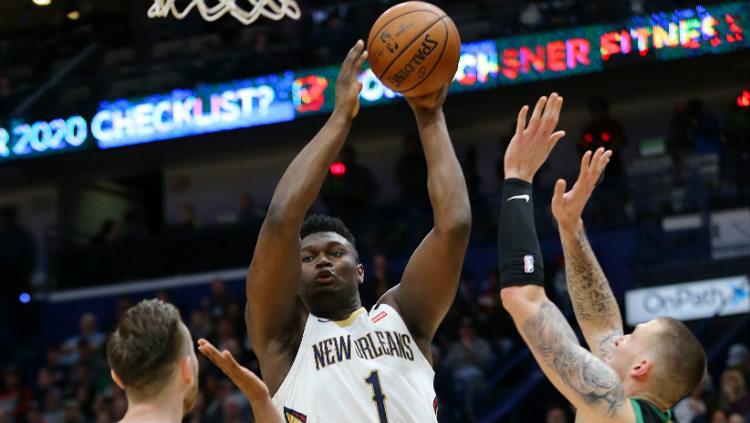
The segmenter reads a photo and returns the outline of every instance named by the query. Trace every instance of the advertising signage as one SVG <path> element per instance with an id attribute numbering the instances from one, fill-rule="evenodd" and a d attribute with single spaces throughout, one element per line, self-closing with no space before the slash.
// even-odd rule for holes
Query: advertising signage
<path id="1" fill-rule="evenodd" d="M 0 127 L 0 161 L 92 148 L 106 149 L 228 130 L 291 121 L 311 114 L 328 113 L 334 108 L 337 66 L 311 68 L 214 85 L 206 85 L 138 98 L 103 101 L 92 116 L 75 115 L 30 123 L 14 121 Z M 462 43 L 459 65 L 448 93 L 478 90 L 603 71 L 610 68 L 654 61 L 664 61 L 730 52 L 750 47 L 746 31 L 750 26 L 750 3 L 738 2 L 707 6 L 700 5 L 685 9 L 634 17 L 615 24 L 582 26 L 555 31 L 500 39 Z M 383 86 L 368 67 L 358 77 L 363 85 L 360 101 L 363 108 L 395 102 L 400 95 Z"/>
<path id="2" fill-rule="evenodd" d="M 111 103 L 103 103 L 91 121 L 91 131 L 99 148 L 104 149 L 233 129 L 290 121 L 296 117 L 291 92 L 293 73 L 288 72 L 280 75 L 272 75 L 225 84 L 199 87 L 195 90 L 176 90 L 167 94 L 151 96 L 137 101 L 121 100 Z"/>
<path id="3" fill-rule="evenodd" d="M 739 276 L 698 281 L 631 290 L 625 293 L 625 312 L 627 324 L 631 326 L 648 321 L 660 316 L 671 317 L 682 320 L 690 320 L 746 313 L 750 312 L 750 283 L 747 276 Z"/>

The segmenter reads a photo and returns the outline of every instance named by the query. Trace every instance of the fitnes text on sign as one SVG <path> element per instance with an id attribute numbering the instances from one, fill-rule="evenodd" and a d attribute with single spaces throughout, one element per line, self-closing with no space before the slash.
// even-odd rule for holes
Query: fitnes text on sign
<path id="1" fill-rule="evenodd" d="M 631 326 L 649 321 L 657 317 L 671 317 L 681 320 L 689 320 L 713 317 L 717 315 L 723 316 L 750 312 L 750 282 L 747 275 L 721 278 L 632 290 L 625 292 L 626 322 Z"/>

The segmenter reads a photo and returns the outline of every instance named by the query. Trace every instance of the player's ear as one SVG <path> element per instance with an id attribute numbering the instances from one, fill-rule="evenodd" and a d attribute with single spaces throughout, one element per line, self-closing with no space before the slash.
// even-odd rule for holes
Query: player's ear
<path id="1" fill-rule="evenodd" d="M 653 369 L 653 365 L 651 361 L 646 359 L 642 359 L 634 365 L 631 371 L 631 376 L 636 379 L 643 379 L 647 377 Z"/>
<path id="2" fill-rule="evenodd" d="M 186 385 L 192 385 L 194 380 L 196 376 L 192 365 L 190 356 L 185 356 L 180 360 L 179 365 L 180 376 Z"/>
<path id="3" fill-rule="evenodd" d="M 361 263 L 357 265 L 357 275 L 358 283 L 361 284 L 364 282 L 364 267 Z"/>
<path id="4" fill-rule="evenodd" d="M 124 390 L 124 384 L 121 379 L 115 372 L 116 371 L 112 370 L 110 372 L 111 377 L 117 386 Z"/>

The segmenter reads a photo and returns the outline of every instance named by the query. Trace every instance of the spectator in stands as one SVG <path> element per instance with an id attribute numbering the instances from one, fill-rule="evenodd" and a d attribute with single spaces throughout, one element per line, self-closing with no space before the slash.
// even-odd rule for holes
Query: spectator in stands
<path id="1" fill-rule="evenodd" d="M 396 282 L 394 278 L 388 269 L 388 265 L 387 258 L 382 254 L 376 254 L 372 260 L 372 267 L 366 274 L 366 279 L 363 288 L 363 305 L 368 309 L 374 305 Z"/>
<path id="2" fill-rule="evenodd" d="M 403 137 L 403 150 L 395 165 L 395 177 L 400 189 L 400 197 L 402 201 L 408 204 L 415 204 L 420 207 L 429 204 L 429 199 L 427 189 L 427 166 L 426 161 L 417 133 L 409 133 Z"/>
<path id="3" fill-rule="evenodd" d="M 17 368 L 12 365 L 4 369 L 3 375 L 2 386 L 0 386 L 0 411 L 10 417 L 9 420 L 15 419 L 19 420 L 24 416 L 28 409 L 32 397 L 32 393 L 30 389 L 24 386 L 21 380 L 21 376 Z"/>
<path id="4" fill-rule="evenodd" d="M 63 356 L 61 362 L 67 365 L 73 365 L 79 361 L 81 349 L 89 346 L 97 351 L 101 351 L 107 336 L 97 330 L 97 317 L 92 313 L 84 313 L 79 320 L 79 334 L 70 338 L 63 344 L 62 349 Z"/>
<path id="5" fill-rule="evenodd" d="M 723 372 L 721 376 L 720 391 L 720 405 L 724 408 L 743 415 L 750 414 L 750 395 L 747 391 L 744 377 L 740 371 L 735 369 L 728 369 Z"/>
<path id="6" fill-rule="evenodd" d="M 37 372 L 37 377 L 35 390 L 34 395 L 36 400 L 43 402 L 48 392 L 56 388 L 55 386 L 52 374 L 48 367 L 41 367 Z"/>
<path id="7" fill-rule="evenodd" d="M 42 417 L 46 423 L 63 423 L 64 416 L 64 412 L 61 401 L 61 393 L 58 389 L 48 391 L 44 399 L 44 410 Z"/>
<path id="8" fill-rule="evenodd" d="M 624 175 L 624 164 L 623 151 L 627 141 L 626 133 L 622 124 L 610 116 L 610 106 L 608 101 L 604 98 L 600 96 L 590 98 L 588 105 L 588 110 L 591 116 L 591 120 L 584 126 L 581 137 L 578 143 L 579 156 L 581 156 L 588 150 L 594 151 L 600 147 L 614 151 L 613 155 L 607 169 L 607 178 L 617 177 L 621 179 Z"/>
<path id="9" fill-rule="evenodd" d="M 220 318 L 216 325 L 216 344 L 218 349 L 222 351 L 228 347 L 226 346 L 232 342 L 237 342 L 236 338 L 237 334 L 236 334 L 234 326 L 231 320 L 225 317 Z"/>
<path id="10" fill-rule="evenodd" d="M 212 281 L 210 295 L 207 304 L 207 309 L 210 314 L 212 321 L 215 322 L 219 319 L 225 316 L 227 309 L 231 300 L 227 294 L 225 281 L 222 278 L 218 277 Z"/>
<path id="11" fill-rule="evenodd" d="M 247 401 L 243 397 L 235 395 L 228 395 L 223 402 L 223 423 L 245 423 L 248 413 L 244 405 Z"/>
<path id="12" fill-rule="evenodd" d="M 331 215 L 341 218 L 351 229 L 356 237 L 362 235 L 367 214 L 372 208 L 379 195 L 379 186 L 372 172 L 358 161 L 357 151 L 350 145 L 345 145 L 340 154 L 337 161 L 345 165 L 345 173 L 338 175 L 330 174 L 326 179 L 321 193 L 321 197 Z"/>
<path id="13" fill-rule="evenodd" d="M 678 422 L 692 422 L 695 417 L 705 414 L 707 410 L 707 406 L 704 397 L 704 393 L 710 386 L 710 376 L 708 371 L 704 376 L 703 380 L 695 387 L 689 396 L 676 404 L 673 408 L 674 414 Z"/>
<path id="14" fill-rule="evenodd" d="M 594 151 L 600 147 L 614 151 L 602 180 L 598 196 L 589 208 L 595 213 L 594 218 L 602 222 L 619 223 L 626 217 L 624 213 L 626 204 L 628 200 L 628 191 L 625 184 L 625 160 L 624 156 L 627 139 L 623 125 L 618 121 L 610 117 L 610 108 L 609 103 L 604 97 L 596 96 L 589 100 L 588 109 L 592 119 L 585 125 L 578 143 L 579 156 L 581 156 L 587 151 Z"/>
<path id="15" fill-rule="evenodd" d="M 704 104 L 702 100 L 694 98 L 689 100 L 686 108 L 686 112 L 688 119 L 690 137 L 694 144 L 696 153 L 700 155 L 705 154 L 718 154 L 721 148 L 722 138 L 721 130 L 717 119 L 706 112 Z"/>
<path id="16" fill-rule="evenodd" d="M 47 367 L 52 377 L 54 383 L 57 388 L 62 389 L 66 384 L 68 376 L 68 368 L 62 363 L 62 357 L 61 348 L 56 345 L 49 345 L 46 353 Z"/>
<path id="17" fill-rule="evenodd" d="M 725 129 L 726 137 L 726 148 L 723 155 L 722 171 L 724 175 L 722 178 L 734 184 L 738 188 L 750 186 L 750 107 L 741 107 L 736 101 L 727 113 Z M 750 94 L 749 90 L 744 90 L 739 96 L 743 98 Z"/>
<path id="18" fill-rule="evenodd" d="M 750 352 L 745 344 L 737 343 L 729 347 L 726 364 L 727 368 L 733 368 L 739 370 L 743 375 L 746 381 L 750 379 Z"/>
<path id="19" fill-rule="evenodd" d="M 210 318 L 207 317 L 207 313 L 204 311 L 199 309 L 195 309 L 191 314 L 190 322 L 189 327 L 190 332 L 195 339 L 208 338 L 212 331 L 211 325 Z"/>
<path id="20" fill-rule="evenodd" d="M 545 420 L 546 423 L 569 423 L 568 415 L 564 407 L 558 404 L 554 404 L 549 408 L 547 410 Z"/>
<path id="21" fill-rule="evenodd" d="M 473 322 L 468 318 L 463 318 L 458 330 L 458 340 L 453 343 L 449 349 L 445 359 L 445 364 L 452 369 L 457 386 L 457 391 L 462 393 L 464 402 L 463 406 L 470 417 L 474 415 L 474 406 L 479 394 L 484 387 L 486 374 L 493 366 L 495 357 L 489 342 L 485 339 L 476 335 Z"/>
<path id="22" fill-rule="evenodd" d="M 336 60 L 339 55 L 346 51 L 349 42 L 352 38 L 353 31 L 346 18 L 342 16 L 343 6 L 329 11 L 322 25 L 320 25 L 313 35 L 317 47 L 316 52 L 318 61 L 325 63 L 330 63 Z"/>
<path id="23" fill-rule="evenodd" d="M 728 421 L 728 423 L 745 423 L 747 419 L 743 416 L 737 413 L 733 413 L 729 416 Z"/>
<path id="24" fill-rule="evenodd" d="M 26 423 L 46 423 L 43 418 L 39 405 L 36 401 L 31 401 L 28 410 L 26 414 Z"/>
<path id="25" fill-rule="evenodd" d="M 126 212 L 123 217 L 124 225 L 122 239 L 130 241 L 139 241 L 148 238 L 149 234 L 141 215 L 137 210 L 131 209 Z"/>
<path id="26" fill-rule="evenodd" d="M 0 308 L 8 308 L 2 301 L 4 300 L 11 304 L 16 303 L 20 293 L 27 290 L 34 262 L 35 249 L 32 237 L 28 231 L 18 222 L 18 213 L 16 207 L 9 206 L 0 208 L 0 269 L 2 269 L 2 279 L 0 283 Z"/>
<path id="27" fill-rule="evenodd" d="M 114 315 L 114 326 L 116 326 L 121 320 L 125 313 L 133 304 L 133 300 L 128 296 L 122 296 L 117 299 L 116 303 L 116 307 Z"/>
<path id="28" fill-rule="evenodd" d="M 696 154 L 706 154 L 719 153 L 722 135 L 717 119 L 705 112 L 703 101 L 696 99 L 691 99 L 686 106 L 678 105 L 672 119 L 670 134 L 668 141 L 668 150 L 677 166 L 682 167 L 686 158 Z"/>
<path id="29" fill-rule="evenodd" d="M 102 245 L 114 243 L 122 239 L 122 228 L 119 222 L 113 219 L 107 219 L 102 224 L 98 232 L 92 237 L 91 242 L 94 245 Z"/>
<path id="30" fill-rule="evenodd" d="M 537 0 L 527 2 L 527 4 L 519 13 L 518 19 L 524 31 L 530 32 L 535 30 L 544 24 L 544 18 L 542 11 L 541 2 Z"/>
<path id="31" fill-rule="evenodd" d="M 243 224 L 255 225 L 259 227 L 265 215 L 265 211 L 256 205 L 254 197 L 248 192 L 244 192 L 240 199 L 240 207 L 237 214 L 237 222 Z"/>
<path id="32" fill-rule="evenodd" d="M 64 408 L 63 423 L 86 423 L 85 417 L 81 414 L 80 405 L 77 400 L 73 399 L 69 399 L 64 402 Z"/>
<path id="33" fill-rule="evenodd" d="M 461 165 L 466 182 L 469 195 L 473 206 L 475 201 L 479 199 L 479 195 L 481 183 L 481 177 L 479 173 L 479 168 L 477 150 L 476 146 L 474 144 L 467 146 Z"/>
<path id="34" fill-rule="evenodd" d="M 189 203 L 182 204 L 180 211 L 180 219 L 178 224 L 177 229 L 181 231 L 188 232 L 193 231 L 199 228 L 200 224 L 199 220 L 195 212 L 195 209 L 193 205 Z"/>
<path id="35" fill-rule="evenodd" d="M 573 308 L 567 286 L 564 255 L 561 253 L 554 256 L 554 263 L 545 264 L 545 269 L 549 269 L 548 274 L 551 275 L 550 292 L 554 297 L 554 301 L 558 306 L 563 315 L 570 316 L 573 314 Z"/>
<path id="36" fill-rule="evenodd" d="M 497 268 L 493 268 L 487 274 L 487 280 L 481 285 L 482 291 L 476 300 L 477 305 L 480 333 L 488 333 L 494 330 L 498 330 L 499 326 L 498 319 L 503 309 L 502 309 L 498 293 L 500 288 L 499 277 L 499 272 Z"/>
<path id="37" fill-rule="evenodd" d="M 11 94 L 11 86 L 9 78 L 4 74 L 0 74 L 0 97 L 5 97 Z"/>

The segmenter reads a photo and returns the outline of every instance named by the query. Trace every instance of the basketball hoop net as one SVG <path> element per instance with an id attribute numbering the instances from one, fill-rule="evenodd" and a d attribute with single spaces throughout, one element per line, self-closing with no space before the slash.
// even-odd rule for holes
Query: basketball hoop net
<path id="1" fill-rule="evenodd" d="M 195 6 L 203 19 L 210 22 L 215 21 L 228 13 L 245 25 L 250 25 L 261 16 L 277 21 L 287 16 L 296 20 L 300 18 L 300 8 L 295 0 L 247 0 L 252 7 L 249 11 L 237 5 L 235 0 L 218 0 L 217 4 L 213 6 L 206 5 L 205 0 L 190 0 L 189 4 L 181 11 L 176 7 L 175 0 L 154 0 L 147 13 L 148 18 L 162 18 L 167 16 L 171 13 L 176 19 L 183 19 Z"/>

